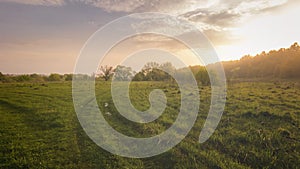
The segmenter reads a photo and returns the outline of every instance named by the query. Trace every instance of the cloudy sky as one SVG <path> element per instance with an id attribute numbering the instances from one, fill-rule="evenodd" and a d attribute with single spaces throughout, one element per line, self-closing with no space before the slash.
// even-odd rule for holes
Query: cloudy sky
<path id="1" fill-rule="evenodd" d="M 254 55 L 261 52 L 284 47 L 288 47 L 295 42 L 300 42 L 300 1 L 298 0 L 0 0 L 0 71 L 6 73 L 48 73 L 53 72 L 64 73 L 68 73 L 73 71 L 77 56 L 88 38 L 96 31 L 106 24 L 118 18 L 132 13 L 149 12 L 160 12 L 170 14 L 187 21 L 189 21 L 205 34 L 214 46 L 221 60 L 231 60 L 238 59 L 244 55 L 249 54 Z"/>

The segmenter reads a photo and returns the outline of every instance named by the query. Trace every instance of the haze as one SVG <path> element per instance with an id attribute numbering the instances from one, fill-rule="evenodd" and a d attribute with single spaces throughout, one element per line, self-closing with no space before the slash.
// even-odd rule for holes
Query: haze
<path id="1" fill-rule="evenodd" d="M 279 48 L 288 47 L 295 42 L 300 42 L 300 25 L 299 21 L 300 11 L 299 9 L 300 1 L 294 0 L 216 0 L 209 1 L 181 0 L 152 1 L 144 0 L 117 0 L 113 1 L 105 0 L 34 0 L 0 0 L 0 71 L 4 73 L 39 73 L 46 74 L 55 72 L 60 73 L 69 73 L 73 71 L 77 56 L 88 38 L 97 30 L 114 19 L 133 13 L 140 12 L 161 12 L 171 14 L 192 22 L 208 37 L 214 46 L 221 60 L 236 60 L 247 54 L 254 55 L 261 52 Z"/>

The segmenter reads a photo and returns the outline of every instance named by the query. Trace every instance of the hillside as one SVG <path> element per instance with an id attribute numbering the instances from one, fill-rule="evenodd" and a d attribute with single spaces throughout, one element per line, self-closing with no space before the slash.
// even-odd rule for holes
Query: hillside
<path id="1" fill-rule="evenodd" d="M 300 79 L 300 47 L 297 42 L 288 48 L 282 48 L 278 50 L 272 50 L 268 52 L 263 52 L 255 56 L 246 55 L 239 60 L 235 61 L 228 61 L 222 62 L 228 80 L 229 79 L 256 79 L 254 78 L 261 79 Z M 208 66 L 214 66 L 213 64 Z"/>

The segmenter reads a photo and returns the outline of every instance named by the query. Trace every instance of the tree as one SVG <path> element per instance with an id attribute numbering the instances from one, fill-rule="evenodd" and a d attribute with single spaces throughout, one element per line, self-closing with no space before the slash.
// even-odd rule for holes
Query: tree
<path id="1" fill-rule="evenodd" d="M 135 75 L 132 80 L 135 81 L 145 81 L 145 74 L 143 72 L 139 72 L 136 74 Z"/>
<path id="2" fill-rule="evenodd" d="M 112 76 L 114 74 L 113 67 L 111 66 L 105 65 L 107 66 L 102 66 L 99 68 L 99 72 L 100 76 L 101 77 L 106 81 L 108 81 Z"/>
<path id="3" fill-rule="evenodd" d="M 4 81 L 6 78 L 6 76 L 1 73 L 3 72 L 0 72 L 0 81 Z"/>
<path id="4" fill-rule="evenodd" d="M 135 81 L 171 81 L 173 80 L 172 76 L 174 76 L 176 70 L 174 66 L 169 62 L 168 62 L 161 64 L 161 65 L 155 62 L 147 62 L 141 71 L 137 73 L 133 79 Z"/>
<path id="5" fill-rule="evenodd" d="M 64 74 L 64 77 L 65 81 L 72 81 L 73 75 L 71 74 Z"/>
<path id="6" fill-rule="evenodd" d="M 149 62 L 145 64 L 142 70 L 145 74 L 147 74 L 153 70 L 154 68 L 158 68 L 160 65 L 156 62 Z"/>
<path id="7" fill-rule="evenodd" d="M 202 85 L 210 85 L 210 80 L 209 75 L 205 67 L 201 67 L 197 74 L 196 75 L 196 79 L 199 83 L 200 81 Z"/>
<path id="8" fill-rule="evenodd" d="M 183 68 L 177 69 L 175 73 L 175 77 L 174 75 L 175 79 L 176 79 L 182 82 L 191 82 L 193 79 L 192 80 L 193 76 L 192 77 L 193 73 L 190 68 L 191 67 L 185 67 Z"/>
<path id="9" fill-rule="evenodd" d="M 8 77 L 10 76 L 2 74 L 2 72 L 0 72 L 0 82 L 11 82 L 12 80 L 12 79 Z"/>
<path id="10" fill-rule="evenodd" d="M 166 73 L 158 68 L 153 68 L 151 71 L 146 74 L 146 79 L 150 81 L 163 81 L 165 77 L 165 75 Z"/>
<path id="11" fill-rule="evenodd" d="M 227 79 L 248 79 L 246 78 L 252 79 L 257 78 L 262 80 L 266 79 L 279 78 L 300 78 L 300 47 L 297 42 L 295 43 L 288 48 L 282 48 L 278 50 L 272 50 L 268 52 L 263 52 L 254 56 L 250 56 L 248 55 L 236 61 L 230 61 L 222 62 L 225 72 Z M 212 64 L 207 66 L 212 70 L 215 64 Z"/>
<path id="12" fill-rule="evenodd" d="M 164 63 L 160 65 L 160 69 L 163 70 L 163 80 L 168 81 L 172 81 L 175 74 L 176 69 L 172 64 L 171 62 L 168 62 Z"/>
<path id="13" fill-rule="evenodd" d="M 62 78 L 60 74 L 54 73 L 52 75 L 51 73 L 48 79 L 50 81 L 60 81 Z"/>
<path id="14" fill-rule="evenodd" d="M 293 45 L 291 45 L 290 49 L 295 50 L 299 50 L 300 48 L 300 47 L 296 41 Z"/>
<path id="15" fill-rule="evenodd" d="M 121 66 L 123 65 L 118 65 L 114 71 L 114 79 L 118 81 L 128 81 L 132 79 L 134 75 L 134 73 L 131 67 Z"/>
<path id="16" fill-rule="evenodd" d="M 34 82 L 44 82 L 45 81 L 42 75 L 41 75 L 34 73 L 35 74 L 30 74 L 30 80 Z"/>

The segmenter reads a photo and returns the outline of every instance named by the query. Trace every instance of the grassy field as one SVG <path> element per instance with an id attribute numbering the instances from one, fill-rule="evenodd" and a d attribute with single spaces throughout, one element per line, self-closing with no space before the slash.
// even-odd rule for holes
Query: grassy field
<path id="1" fill-rule="evenodd" d="M 194 126 L 186 138 L 174 148 L 160 155 L 151 158 L 137 159 L 126 158 L 113 155 L 97 146 L 85 133 L 78 122 L 72 101 L 72 88 L 71 83 L 62 83 L 24 83 L 0 84 L 0 168 L 120 168 L 299 168 L 300 164 L 300 90 L 299 83 L 291 82 L 264 83 L 260 82 L 230 83 L 228 86 L 226 107 L 220 123 L 215 132 L 209 140 L 202 144 L 198 143 L 199 135 L 207 115 L 210 104 L 210 87 L 200 87 L 201 102 L 198 118 Z M 99 107 L 108 122 L 118 131 L 130 136 L 141 137 L 147 137 L 155 135 L 164 131 L 173 123 L 177 116 L 180 105 L 180 93 L 176 85 L 159 82 L 132 82 L 130 91 L 133 104 L 138 110 L 146 110 L 149 106 L 148 97 L 151 90 L 159 88 L 164 91 L 168 99 L 167 107 L 163 115 L 156 120 L 148 124 L 137 124 L 123 118 L 116 110 L 111 99 L 109 83 L 100 82 L 96 83 L 96 93 Z M 106 102 L 110 106 L 104 106 Z"/>

